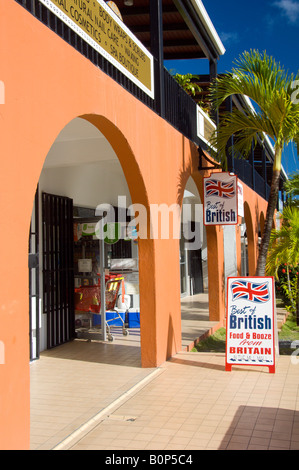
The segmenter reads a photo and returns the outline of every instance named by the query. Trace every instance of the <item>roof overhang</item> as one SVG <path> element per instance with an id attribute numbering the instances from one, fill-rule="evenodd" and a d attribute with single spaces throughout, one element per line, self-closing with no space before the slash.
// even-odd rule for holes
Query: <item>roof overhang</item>
<path id="1" fill-rule="evenodd" d="M 224 55 L 226 51 L 224 46 L 206 10 L 201 0 L 190 0 L 193 5 L 198 15 L 201 20 L 203 25 L 207 31 L 217 50 L 219 55 Z"/>
<path id="2" fill-rule="evenodd" d="M 192 59 L 206 58 L 212 60 L 218 60 L 219 56 L 225 54 L 225 49 L 215 29 L 201 0 L 163 0 L 162 4 L 163 16 L 162 14 L 163 26 L 163 51 L 165 60 Z M 133 5 L 129 6 L 125 5 L 124 0 L 115 0 L 114 2 L 118 8 L 122 16 L 123 21 L 126 25 L 143 44 L 150 50 L 150 0 L 133 0 Z"/>

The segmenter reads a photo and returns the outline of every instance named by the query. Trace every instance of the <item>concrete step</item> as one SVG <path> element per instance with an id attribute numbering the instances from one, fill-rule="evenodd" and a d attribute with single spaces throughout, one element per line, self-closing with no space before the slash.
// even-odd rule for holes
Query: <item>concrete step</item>
<path id="1" fill-rule="evenodd" d="M 289 312 L 284 308 L 278 308 L 276 309 L 277 317 L 277 323 L 278 331 L 280 331 L 287 318 L 289 314 Z"/>

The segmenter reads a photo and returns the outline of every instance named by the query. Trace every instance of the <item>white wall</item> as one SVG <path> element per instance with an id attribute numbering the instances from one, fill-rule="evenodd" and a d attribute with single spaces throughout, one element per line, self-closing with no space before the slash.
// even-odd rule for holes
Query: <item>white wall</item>
<path id="1" fill-rule="evenodd" d="M 131 205 L 131 199 L 127 184 L 121 167 L 118 160 L 112 160 L 103 162 L 82 164 L 80 165 L 66 167 L 44 168 L 41 175 L 39 185 L 40 191 L 72 198 L 74 205 L 85 207 L 96 208 L 100 203 L 107 203 L 116 206 L 118 205 L 118 196 L 126 196 L 127 205 Z"/>
<path id="2" fill-rule="evenodd" d="M 66 125 L 53 144 L 46 158 L 39 182 L 39 204 L 40 236 L 42 236 L 42 209 L 41 196 L 43 192 L 72 198 L 74 205 L 96 209 L 97 205 L 104 203 L 118 206 L 118 196 L 125 196 L 127 207 L 131 204 L 130 194 L 122 168 L 116 155 L 109 143 L 97 129 L 85 120 L 79 118 Z M 45 350 L 47 346 L 46 329 L 46 316 L 41 314 L 40 345 L 40 351 Z M 42 262 L 39 267 L 40 285 L 40 296 L 42 299 Z M 42 246 L 40 242 L 40 260 L 42 260 Z M 44 307 L 41 304 L 41 313 Z"/>
<path id="3" fill-rule="evenodd" d="M 223 227 L 224 245 L 224 257 L 225 277 L 232 276 L 237 276 L 237 269 L 236 246 L 235 225 L 228 225 Z"/>

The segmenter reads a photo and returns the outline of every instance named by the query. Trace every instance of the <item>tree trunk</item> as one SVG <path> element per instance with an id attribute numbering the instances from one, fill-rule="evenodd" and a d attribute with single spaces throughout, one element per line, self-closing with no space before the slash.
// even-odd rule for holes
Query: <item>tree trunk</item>
<path id="1" fill-rule="evenodd" d="M 260 247 L 258 261 L 256 271 L 256 276 L 265 276 L 266 264 L 268 250 L 270 239 L 271 232 L 273 227 L 273 221 L 277 203 L 279 189 L 280 171 L 276 170 L 273 170 L 270 195 L 268 202 L 265 224 Z"/>
<path id="2" fill-rule="evenodd" d="M 297 276 L 297 290 L 296 307 L 296 323 L 298 327 L 299 325 L 299 273 Z"/>
<path id="3" fill-rule="evenodd" d="M 287 265 L 287 279 L 288 285 L 289 299 L 291 303 L 292 312 L 294 312 L 295 308 L 295 302 L 293 296 L 292 288 L 290 278 L 290 272 L 289 265 Z"/>

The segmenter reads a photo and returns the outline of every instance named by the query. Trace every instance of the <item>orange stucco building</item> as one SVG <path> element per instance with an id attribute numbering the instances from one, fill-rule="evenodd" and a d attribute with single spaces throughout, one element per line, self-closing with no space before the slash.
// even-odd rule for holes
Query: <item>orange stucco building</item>
<path id="1" fill-rule="evenodd" d="M 29 315 L 28 237 L 37 186 L 49 193 L 59 183 L 61 197 L 69 197 L 69 180 L 64 177 L 68 163 L 59 161 L 45 168 L 45 162 L 50 150 L 59 145 L 67 145 L 68 138 L 58 139 L 59 135 L 71 123 L 75 122 L 79 129 L 90 130 L 91 134 L 74 143 L 74 149 L 82 144 L 80 158 L 87 159 L 88 145 L 94 142 L 100 148 L 97 156 L 90 161 L 71 166 L 74 172 L 77 167 L 83 187 L 81 205 L 86 207 L 85 198 L 98 190 L 96 181 L 102 181 L 101 188 L 110 177 L 108 166 L 122 170 L 128 190 L 128 196 L 133 204 L 142 204 L 148 211 L 152 204 L 182 205 L 187 182 L 191 177 L 201 199 L 203 177 L 210 174 L 210 169 L 198 169 L 198 141 L 194 141 L 165 118 L 165 111 L 159 113 L 129 91 L 113 77 L 92 62 L 88 54 L 83 54 L 66 40 L 66 31 L 57 33 L 53 30 L 54 16 L 45 20 L 46 6 L 39 6 L 43 9 L 40 17 L 27 6 L 33 2 L 2 0 L 0 7 L 0 23 L 1 39 L 0 60 L 1 102 L 0 106 L 1 192 L 1 274 L 0 447 L 4 449 L 29 449 L 29 398 L 30 394 Z M 143 238 L 138 241 L 141 357 L 142 367 L 156 367 L 181 349 L 181 278 L 179 258 L 180 240 Z M 225 317 L 225 244 L 222 226 L 206 227 L 207 281 L 210 320 L 222 327 Z M 248 274 L 254 274 L 257 259 L 259 228 L 266 210 L 266 199 L 241 179 L 243 187 L 244 213 L 248 245 Z M 238 225 L 233 226 L 237 272 L 241 274 L 241 218 Z M 115 188 L 115 194 L 123 194 L 121 185 L 112 170 L 108 186 Z M 97 167 L 98 160 L 107 160 L 105 173 Z M 104 146 L 108 146 L 113 158 L 103 157 Z M 160 91 L 155 77 L 155 101 Z M 42 180 L 43 173 L 54 176 Z M 147 2 L 142 2 L 140 8 L 147 8 Z M 79 188 L 74 178 L 74 188 Z M 173 2 L 165 2 L 167 8 Z"/>

